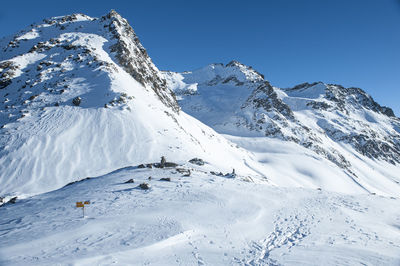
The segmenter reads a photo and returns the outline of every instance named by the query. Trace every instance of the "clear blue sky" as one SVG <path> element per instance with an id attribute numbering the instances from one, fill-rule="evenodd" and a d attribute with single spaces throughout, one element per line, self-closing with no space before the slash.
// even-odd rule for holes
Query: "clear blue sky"
<path id="1" fill-rule="evenodd" d="M 74 0 L 60 1 L 14 1 L 1 2 L 0 19 L 0 36 L 10 35 L 32 23 L 48 17 L 80 12 L 96 17 L 106 14 L 110 9 L 114 9 L 129 21 L 157 66 L 161 69 L 179 71 L 195 69 L 214 62 L 226 63 L 234 59 L 251 66 L 263 74 L 274 86 L 287 87 L 304 82 L 320 81 L 364 88 L 381 104 L 393 108 L 396 114 L 400 116 L 400 0 L 309 0 L 211 1 L 206 0 L 198 1 L 154 1 L 150 0 L 132 1 L 113 0 L 105 1 Z"/>

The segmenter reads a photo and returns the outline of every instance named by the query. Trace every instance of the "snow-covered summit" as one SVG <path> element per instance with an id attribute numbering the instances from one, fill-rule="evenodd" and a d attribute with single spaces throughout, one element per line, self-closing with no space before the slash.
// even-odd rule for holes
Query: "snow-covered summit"
<path id="1" fill-rule="evenodd" d="M 214 63 L 193 71 L 187 71 L 182 73 L 178 73 L 166 71 L 164 74 L 168 87 L 175 93 L 180 101 L 180 105 L 188 114 L 193 115 L 202 121 L 218 130 L 219 125 L 232 120 L 231 116 L 239 110 L 243 103 L 250 95 L 254 88 L 259 86 L 265 82 L 263 76 L 253 69 L 236 61 L 233 61 L 225 65 L 221 63 Z"/>
<path id="2" fill-rule="evenodd" d="M 37 73 L 43 76 L 43 71 L 50 68 L 53 75 L 60 71 L 64 73 L 63 65 L 72 65 L 78 63 L 84 63 L 90 68 L 114 68 L 110 61 L 105 59 L 105 55 L 117 63 L 140 84 L 153 90 L 163 102 L 177 112 L 179 108 L 174 97 L 166 87 L 165 81 L 158 70 L 154 65 L 128 22 L 113 10 L 99 19 L 80 14 L 76 14 L 43 20 L 43 24 L 34 25 L 13 37 L 3 40 L 1 60 L 0 71 L 2 71 L 2 78 L 0 82 L 0 87 L 8 86 L 13 78 L 25 74 L 22 69 L 26 68 L 26 63 L 34 60 L 38 61 Z M 41 60 L 46 54 L 50 54 L 45 60 Z M 60 69 L 53 69 L 54 65 Z M 110 101 L 114 99 L 110 96 Z"/>
<path id="3" fill-rule="evenodd" d="M 192 81 L 202 80 L 202 82 L 207 83 L 214 84 L 219 82 L 224 83 L 228 83 L 232 82 L 234 84 L 241 85 L 246 82 L 250 82 L 254 83 L 257 82 L 262 81 L 264 77 L 259 73 L 250 67 L 243 64 L 237 61 L 232 61 L 226 65 L 219 63 L 211 64 L 207 66 L 191 72 L 185 72 L 185 78 L 189 83 Z"/>

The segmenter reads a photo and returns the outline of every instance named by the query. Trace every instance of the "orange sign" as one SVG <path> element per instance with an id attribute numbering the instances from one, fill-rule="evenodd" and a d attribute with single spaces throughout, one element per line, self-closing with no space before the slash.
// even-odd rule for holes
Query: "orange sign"
<path id="1" fill-rule="evenodd" d="M 78 207 L 84 207 L 84 204 L 81 202 L 76 202 L 76 207 L 80 208 Z"/>
<path id="2" fill-rule="evenodd" d="M 85 201 L 84 204 L 90 204 L 90 201 Z"/>

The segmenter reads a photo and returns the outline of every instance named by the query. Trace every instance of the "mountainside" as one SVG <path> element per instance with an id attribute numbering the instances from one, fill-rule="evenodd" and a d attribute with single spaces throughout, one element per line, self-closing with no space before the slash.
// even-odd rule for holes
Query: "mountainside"
<path id="1" fill-rule="evenodd" d="M 58 188 L 68 183 L 91 176 L 97 176 L 125 166 L 158 161 L 162 155 L 177 161 L 186 161 L 199 155 L 220 170 L 231 171 L 234 166 L 239 174 L 255 173 L 243 164 L 243 159 L 249 156 L 247 152 L 238 148 L 206 126 L 182 112 L 158 69 L 154 65 L 126 20 L 112 10 L 105 16 L 98 19 L 79 14 L 44 20 L 42 24 L 34 25 L 14 36 L 1 40 L 0 67 L 1 84 L 0 95 L 0 196 L 41 193 Z"/>
<path id="2" fill-rule="evenodd" d="M 168 87 L 175 92 L 182 110 L 215 129 L 219 133 L 243 137 L 268 137 L 296 143 L 333 162 L 359 184 L 364 187 L 366 182 L 373 186 L 373 178 L 387 181 L 389 187 L 393 185 L 397 187 L 399 182 L 397 174 L 400 170 L 400 119 L 395 116 L 390 108 L 381 106 L 362 90 L 357 88 L 345 88 L 339 85 L 325 84 L 321 82 L 301 84 L 293 88 L 285 89 L 274 87 L 255 70 L 236 61 L 225 64 L 213 64 L 198 70 L 182 73 L 164 72 Z M 377 165 L 383 165 L 382 170 L 378 169 Z M 392 171 L 384 171 L 387 166 Z"/>

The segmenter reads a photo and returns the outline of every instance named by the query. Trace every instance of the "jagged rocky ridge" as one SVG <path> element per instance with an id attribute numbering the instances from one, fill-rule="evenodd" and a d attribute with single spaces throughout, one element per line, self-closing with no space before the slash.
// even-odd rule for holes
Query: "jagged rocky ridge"
<path id="1" fill-rule="evenodd" d="M 82 97 L 82 105 L 85 106 L 88 102 L 85 95 L 68 93 L 68 82 L 74 80 L 78 82 L 71 66 L 75 64 L 80 64 L 82 69 L 94 70 L 98 72 L 118 71 L 114 64 L 104 60 L 101 55 L 96 53 L 96 48 L 77 38 L 76 32 L 82 34 L 82 38 L 99 38 L 94 34 L 102 36 L 109 41 L 104 45 L 105 51 L 137 81 L 147 88 L 152 89 L 166 106 L 170 107 L 173 112 L 179 112 L 179 107 L 173 94 L 166 87 L 165 81 L 158 70 L 154 65 L 128 22 L 114 11 L 99 19 L 80 14 L 76 14 L 43 20 L 42 24 L 33 25 L 29 28 L 10 38 L 4 38 L 0 43 L 0 48 L 3 52 L 0 56 L 0 85 L 2 100 L 0 104 L 2 125 L 24 116 L 27 104 L 43 107 L 53 104 L 59 105 L 71 104 L 74 97 Z M 131 100 L 125 94 L 111 93 L 107 92 L 103 100 L 103 105 L 110 106 Z M 26 67 L 26 61 L 33 61 L 38 57 L 43 57 L 43 61 L 39 59 L 35 69 Z M 17 92 L 19 96 L 18 99 L 10 99 Z M 52 96 L 51 103 L 47 101 L 48 95 Z M 24 60 L 24 64 L 17 64 Z M 97 40 L 101 42 L 105 40 Z"/>
<path id="2" fill-rule="evenodd" d="M 220 133 L 238 135 L 267 136 L 295 142 L 323 156 L 351 173 L 351 164 L 343 155 L 336 144 L 350 144 L 357 152 L 370 158 L 382 160 L 395 164 L 400 163 L 400 121 L 390 108 L 381 106 L 362 90 L 358 88 L 345 88 L 339 85 L 325 84 L 321 82 L 300 84 L 292 88 L 284 89 L 274 87 L 260 74 L 253 69 L 238 62 L 233 61 L 226 65 L 220 64 L 213 64 L 198 70 L 181 73 L 165 72 L 164 74 L 171 89 L 175 91 L 183 110 L 194 116 L 215 129 Z M 209 117 L 208 112 L 218 112 L 214 117 Z"/>
<path id="3" fill-rule="evenodd" d="M 122 18 L 119 14 L 112 10 L 109 14 L 101 18 L 101 21 L 109 20 L 108 28 L 113 35 L 117 42 L 110 47 L 110 51 L 116 53 L 115 57 L 116 57 L 119 63 L 134 79 L 138 81 L 144 86 L 150 86 L 155 92 L 163 103 L 172 108 L 175 112 L 179 112 L 179 107 L 176 101 L 174 93 L 167 91 L 165 79 L 161 76 L 159 71 L 155 67 L 145 49 L 141 44 L 138 38 L 129 24 L 126 19 Z"/>

